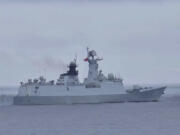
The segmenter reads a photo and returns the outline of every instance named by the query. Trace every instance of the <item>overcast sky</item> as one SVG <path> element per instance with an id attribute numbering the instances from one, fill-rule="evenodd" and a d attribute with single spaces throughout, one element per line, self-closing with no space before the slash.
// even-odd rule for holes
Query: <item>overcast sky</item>
<path id="1" fill-rule="evenodd" d="M 0 8 L 0 85 L 19 85 L 20 81 L 30 78 L 34 78 L 44 74 L 49 79 L 57 79 L 60 73 L 66 70 L 66 66 L 74 57 L 76 53 L 78 57 L 79 75 L 81 80 L 87 75 L 88 69 L 87 63 L 82 61 L 86 56 L 86 46 L 96 50 L 99 56 L 105 59 L 100 63 L 100 67 L 105 74 L 112 72 L 123 77 L 126 83 L 134 84 L 143 83 L 180 83 L 180 2 L 170 2 L 160 1 L 158 2 L 81 2 L 65 3 L 61 2 L 43 3 L 25 3 L 21 2 L 15 3 L 1 3 Z"/>

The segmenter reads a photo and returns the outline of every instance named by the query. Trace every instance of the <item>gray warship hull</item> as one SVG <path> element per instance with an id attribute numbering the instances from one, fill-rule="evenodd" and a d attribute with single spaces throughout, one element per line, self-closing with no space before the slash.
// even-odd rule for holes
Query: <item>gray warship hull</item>
<path id="1" fill-rule="evenodd" d="M 21 87 L 20 85 L 19 91 L 16 97 L 14 97 L 14 105 L 47 105 L 70 104 L 87 104 L 108 103 L 131 102 L 145 102 L 158 101 L 163 93 L 164 94 L 165 87 L 151 88 L 153 87 L 140 87 L 136 85 L 131 89 L 127 90 L 124 88 L 123 81 L 122 77 L 116 77 L 113 73 L 109 73 L 106 77 L 102 72 L 102 70 L 98 70 L 98 62 L 104 60 L 98 57 L 95 50 L 90 51 L 87 47 L 87 56 L 84 60 L 89 63 L 89 69 L 87 78 L 85 78 L 83 83 L 80 83 L 78 76 L 78 70 L 76 70 L 77 66 L 76 61 L 76 57 L 68 66 L 69 70 L 65 73 L 61 74 L 60 75 L 55 84 L 54 80 L 47 82 L 43 76 L 39 77 L 39 79 L 35 78 L 34 80 L 30 79 L 26 82 L 21 82 Z"/>
<path id="2" fill-rule="evenodd" d="M 16 96 L 13 101 L 14 105 L 51 105 L 70 104 L 89 104 L 108 103 L 112 103 L 131 102 L 152 102 L 159 101 L 160 98 L 164 92 L 166 87 L 161 87 L 159 88 L 155 88 L 151 90 L 138 92 L 136 93 L 115 94 L 103 95 L 83 95 L 77 96 L 79 95 L 73 96 Z"/>

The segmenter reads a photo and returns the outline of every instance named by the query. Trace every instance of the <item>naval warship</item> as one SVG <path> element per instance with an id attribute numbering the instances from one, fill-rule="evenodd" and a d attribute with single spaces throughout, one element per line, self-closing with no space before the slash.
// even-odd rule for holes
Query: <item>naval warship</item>
<path id="1" fill-rule="evenodd" d="M 101 72 L 103 71 L 98 69 L 98 62 L 104 59 L 98 57 L 95 50 L 90 50 L 87 47 L 87 57 L 83 60 L 89 64 L 89 69 L 87 78 L 84 79 L 83 83 L 79 82 L 77 67 L 76 59 L 70 63 L 68 67 L 70 69 L 65 73 L 61 74 L 57 80 L 57 81 L 51 80 L 53 81 L 48 81 L 42 76 L 39 78 L 34 80 L 30 79 L 26 82 L 21 82 L 21 84 L 18 93 L 14 98 L 13 103 L 16 105 L 44 105 L 67 104 L 84 104 L 107 103 L 131 102 L 148 102 L 159 101 L 160 97 L 164 94 L 166 87 L 143 87 L 135 86 L 130 89 L 126 89 L 123 84 L 123 79 L 117 77 L 111 73 L 106 76 Z"/>

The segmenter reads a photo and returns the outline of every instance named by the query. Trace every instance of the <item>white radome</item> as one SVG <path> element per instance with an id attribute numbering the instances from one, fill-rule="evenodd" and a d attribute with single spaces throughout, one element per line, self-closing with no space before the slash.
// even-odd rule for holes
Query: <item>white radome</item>
<path id="1" fill-rule="evenodd" d="M 158 101 L 163 93 L 166 87 L 161 87 L 155 88 L 149 87 L 141 88 L 143 87 L 134 86 L 134 88 L 127 90 L 124 87 L 122 78 L 117 78 L 114 74 L 110 73 L 107 78 L 102 72 L 102 70 L 98 70 L 98 62 L 103 59 L 98 58 L 96 51 L 87 49 L 87 58 L 85 59 L 89 64 L 88 77 L 84 79 L 84 83 L 80 83 L 78 77 L 78 72 L 76 69 L 77 65 L 75 60 L 69 64 L 69 70 L 65 73 L 60 75 L 56 82 L 54 80 L 47 82 L 45 78 L 42 76 L 38 79 L 29 79 L 27 83 L 21 82 L 21 86 L 20 86 L 18 94 L 14 98 L 14 104 L 19 105 L 38 105 L 69 104 L 95 103 L 107 103 L 130 102 L 143 102 Z"/>

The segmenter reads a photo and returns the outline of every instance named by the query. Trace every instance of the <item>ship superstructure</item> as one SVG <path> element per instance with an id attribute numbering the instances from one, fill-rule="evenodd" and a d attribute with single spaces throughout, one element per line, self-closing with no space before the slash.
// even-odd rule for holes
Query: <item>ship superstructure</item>
<path id="1" fill-rule="evenodd" d="M 99 103 L 122 102 L 133 102 L 154 101 L 158 101 L 161 95 L 163 94 L 166 87 L 162 87 L 154 88 L 151 87 L 147 88 L 141 88 L 134 87 L 133 89 L 127 90 L 124 87 L 123 83 L 123 79 L 115 77 L 115 75 L 111 73 L 107 76 L 103 75 L 102 70 L 98 70 L 98 62 L 104 59 L 98 57 L 96 51 L 87 49 L 87 58 L 84 59 L 84 61 L 88 62 L 89 66 L 88 76 L 85 79 L 83 83 L 79 83 L 78 75 L 76 59 L 70 63 L 68 67 L 69 69 L 67 72 L 60 75 L 56 82 L 52 80 L 52 81 L 47 82 L 45 78 L 41 76 L 39 79 L 29 79 L 27 83 L 21 82 L 21 86 L 20 86 L 18 94 L 14 99 L 14 104 L 68 104 L 89 103 Z"/>

